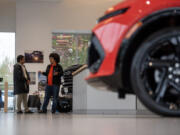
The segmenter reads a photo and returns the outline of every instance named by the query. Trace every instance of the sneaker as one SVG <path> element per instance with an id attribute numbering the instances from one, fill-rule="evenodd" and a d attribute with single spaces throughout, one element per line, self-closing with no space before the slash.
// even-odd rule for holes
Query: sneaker
<path id="1" fill-rule="evenodd" d="M 55 114 L 57 112 L 53 110 L 52 112 L 51 110 L 52 114 Z"/>
<path id="2" fill-rule="evenodd" d="M 17 111 L 17 114 L 22 114 L 24 112 L 20 111 Z"/>

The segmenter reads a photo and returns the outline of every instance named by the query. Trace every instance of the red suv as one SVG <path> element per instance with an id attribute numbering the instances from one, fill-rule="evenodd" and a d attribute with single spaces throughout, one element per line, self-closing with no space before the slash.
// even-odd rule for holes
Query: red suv
<path id="1" fill-rule="evenodd" d="M 98 87 L 107 87 L 111 90 L 119 93 L 119 97 L 123 98 L 127 94 L 136 94 L 143 104 L 152 111 L 161 115 L 170 116 L 180 116 L 180 0 L 124 0 L 124 1 L 110 8 L 106 11 L 105 15 L 99 18 L 97 26 L 93 30 L 91 42 L 88 53 L 88 64 L 90 72 L 89 76 L 86 78 L 89 84 Z"/>

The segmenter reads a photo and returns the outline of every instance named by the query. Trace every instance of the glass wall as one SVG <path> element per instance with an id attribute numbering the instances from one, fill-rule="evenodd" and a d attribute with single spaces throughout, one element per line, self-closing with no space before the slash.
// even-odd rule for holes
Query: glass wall
<path id="1" fill-rule="evenodd" d="M 8 107 L 9 109 L 13 109 L 14 107 L 13 87 L 13 66 L 15 62 L 15 33 L 4 33 L 0 32 L 0 78 L 3 78 L 3 82 L 0 82 L 1 98 L 0 96 L 1 107 L 3 106 L 2 102 L 4 99 L 4 82 L 8 82 L 9 86 L 8 97 Z"/>

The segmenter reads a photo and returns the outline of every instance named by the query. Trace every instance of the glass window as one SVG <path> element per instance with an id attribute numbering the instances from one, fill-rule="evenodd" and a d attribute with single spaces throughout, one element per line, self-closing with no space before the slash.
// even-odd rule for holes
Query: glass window
<path id="1" fill-rule="evenodd" d="M 3 78 L 3 82 L 0 82 L 0 88 L 2 95 L 1 93 L 0 102 L 4 102 L 4 83 L 5 81 L 8 82 L 9 86 L 8 97 L 8 107 L 9 109 L 13 109 L 14 105 L 13 87 L 13 66 L 15 62 L 15 33 L 4 33 L 0 32 L 0 78 Z M 2 107 L 2 103 L 1 103 L 1 107 Z"/>

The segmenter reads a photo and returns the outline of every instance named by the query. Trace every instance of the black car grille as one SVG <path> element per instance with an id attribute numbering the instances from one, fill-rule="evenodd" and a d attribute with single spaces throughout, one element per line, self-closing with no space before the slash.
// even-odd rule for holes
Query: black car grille
<path id="1" fill-rule="evenodd" d="M 88 66 L 90 70 L 90 72 L 95 73 L 97 72 L 101 65 L 105 55 L 104 52 L 104 51 L 99 41 L 96 36 L 92 36 L 91 44 L 88 50 Z"/>
<path id="2" fill-rule="evenodd" d="M 68 94 L 72 94 L 73 80 L 73 78 L 72 73 L 82 66 L 83 65 L 73 65 L 64 70 L 63 76 L 63 80 L 64 80 L 62 83 L 62 89 L 61 94 L 64 96 Z M 68 91 L 68 93 L 65 92 L 65 87 Z"/>

